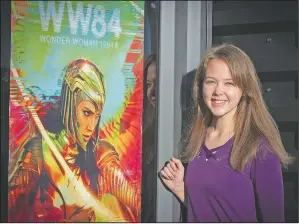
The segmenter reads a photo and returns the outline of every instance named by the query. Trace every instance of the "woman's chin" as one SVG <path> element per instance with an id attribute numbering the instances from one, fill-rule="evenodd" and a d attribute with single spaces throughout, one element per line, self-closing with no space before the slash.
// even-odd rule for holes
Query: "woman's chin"
<path id="1" fill-rule="evenodd" d="M 209 110 L 211 111 L 211 112 L 214 117 L 221 117 L 225 115 L 225 113 L 226 115 L 228 111 L 221 109 L 215 109 L 213 108 Z"/>

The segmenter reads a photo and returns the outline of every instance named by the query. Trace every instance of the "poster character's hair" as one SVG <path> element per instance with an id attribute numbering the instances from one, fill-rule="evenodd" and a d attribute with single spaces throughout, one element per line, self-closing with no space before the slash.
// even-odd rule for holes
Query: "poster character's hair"
<path id="1" fill-rule="evenodd" d="M 76 108 L 79 103 L 84 100 L 87 100 L 93 103 L 93 104 L 98 111 L 102 112 L 105 103 L 106 97 L 106 93 L 103 72 L 92 62 L 84 58 L 80 58 L 73 61 L 67 65 L 63 71 L 63 75 L 64 75 L 61 94 L 61 112 L 62 122 L 66 130 L 67 134 L 73 138 L 72 140 L 76 142 L 77 128 L 77 115 Z M 95 130 L 96 136 L 96 140 L 98 140 L 100 118 Z"/>

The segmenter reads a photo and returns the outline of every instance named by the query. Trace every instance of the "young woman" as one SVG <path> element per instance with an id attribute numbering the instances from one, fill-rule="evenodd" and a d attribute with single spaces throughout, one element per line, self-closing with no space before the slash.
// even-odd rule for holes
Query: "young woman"
<path id="1" fill-rule="evenodd" d="M 168 163 L 160 172 L 161 178 L 165 185 L 187 206 L 188 222 L 284 222 L 284 195 L 281 165 L 287 165 L 294 159 L 288 155 L 283 146 L 278 129 L 263 100 L 260 83 L 252 61 L 242 50 L 232 45 L 225 44 L 213 48 L 206 54 L 196 73 L 193 90 L 195 104 L 197 109 L 187 142 L 187 149 L 182 153 L 182 161 L 171 157 Z M 182 162 L 188 163 L 185 178 Z"/>

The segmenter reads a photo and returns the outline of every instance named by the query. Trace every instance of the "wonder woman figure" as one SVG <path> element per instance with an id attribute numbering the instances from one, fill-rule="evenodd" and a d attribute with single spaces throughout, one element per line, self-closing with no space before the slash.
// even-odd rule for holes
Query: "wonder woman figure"
<path id="1" fill-rule="evenodd" d="M 106 97 L 103 74 L 96 65 L 85 59 L 78 59 L 73 61 L 65 68 L 59 107 L 54 109 L 43 118 L 43 124 L 49 138 L 48 141 L 42 133 L 37 134 L 24 143 L 16 156 L 10 159 L 9 170 L 9 190 L 8 194 L 9 204 L 9 217 L 11 222 L 18 222 L 25 221 L 29 222 L 56 221 L 82 222 L 111 221 L 127 221 L 131 222 L 138 221 L 140 206 L 140 192 L 137 192 L 121 167 L 119 161 L 119 157 L 114 147 L 108 142 L 99 138 L 100 119 Z M 55 146 L 59 153 L 55 154 Z"/>

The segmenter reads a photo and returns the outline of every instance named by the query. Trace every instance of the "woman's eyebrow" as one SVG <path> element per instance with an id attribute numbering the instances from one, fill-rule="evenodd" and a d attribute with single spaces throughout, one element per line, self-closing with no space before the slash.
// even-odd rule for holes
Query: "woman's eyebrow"
<path id="1" fill-rule="evenodd" d="M 209 78 L 215 80 L 217 80 L 215 78 L 208 76 L 206 76 L 205 79 Z M 226 81 L 233 81 L 233 79 L 229 78 L 227 79 L 223 79 Z"/>
<path id="2" fill-rule="evenodd" d="M 86 107 L 84 107 L 84 110 L 89 111 L 87 112 L 95 113 L 95 112 Z"/>
<path id="3" fill-rule="evenodd" d="M 208 76 L 204 77 L 206 80 L 208 78 L 216 80 L 215 79 L 215 78 Z"/>

